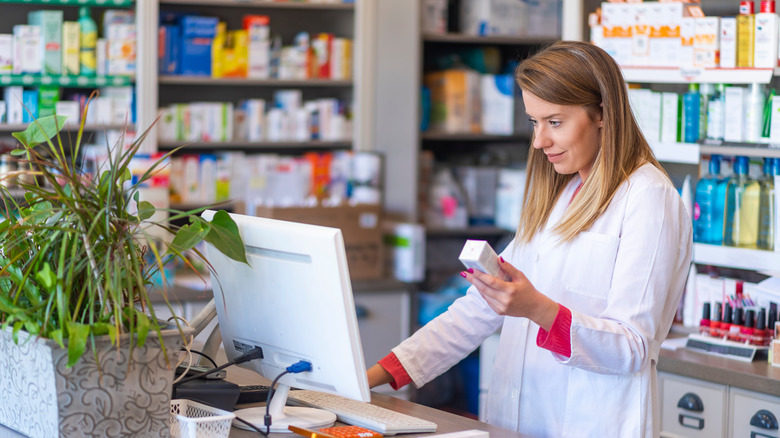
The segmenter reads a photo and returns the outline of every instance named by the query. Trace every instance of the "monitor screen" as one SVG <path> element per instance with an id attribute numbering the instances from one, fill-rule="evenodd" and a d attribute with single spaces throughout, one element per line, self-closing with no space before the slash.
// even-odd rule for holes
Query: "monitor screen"
<path id="1" fill-rule="evenodd" d="M 370 401 L 370 396 L 342 234 L 338 229 L 235 214 L 231 214 L 245 243 L 248 265 L 228 258 L 209 244 L 206 248 L 206 255 L 211 267 L 211 276 L 218 319 L 226 355 L 231 360 L 255 347 L 262 348 L 263 358 L 239 365 L 255 371 L 272 381 L 289 366 L 302 360 L 312 363 L 312 370 L 296 374 L 287 374 L 282 377 L 271 405 L 272 431 L 286 431 L 289 424 L 304 427 L 323 427 L 305 420 L 298 420 L 292 411 L 311 409 L 284 407 L 289 387 L 332 393 L 362 401 Z M 203 213 L 204 219 L 211 220 L 215 212 L 208 210 Z M 264 411 L 253 424 L 262 426 Z M 250 412 L 235 412 L 246 420 Z M 305 417 L 318 414 L 306 412 L 299 415 Z M 327 415 L 335 421 L 333 414 L 320 410 Z"/>

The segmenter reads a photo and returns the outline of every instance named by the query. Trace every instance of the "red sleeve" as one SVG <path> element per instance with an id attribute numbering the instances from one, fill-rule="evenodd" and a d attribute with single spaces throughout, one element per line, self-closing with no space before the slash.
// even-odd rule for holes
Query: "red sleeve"
<path id="1" fill-rule="evenodd" d="M 391 352 L 377 363 L 389 373 L 390 373 L 394 380 L 389 385 L 395 390 L 397 390 L 412 382 L 410 377 L 395 354 Z"/>
<path id="2" fill-rule="evenodd" d="M 559 305 L 559 310 L 549 332 L 541 328 L 539 329 L 537 337 L 537 345 L 559 355 L 569 358 L 571 355 L 571 349 L 570 332 L 572 316 L 570 310 L 562 305 Z"/>

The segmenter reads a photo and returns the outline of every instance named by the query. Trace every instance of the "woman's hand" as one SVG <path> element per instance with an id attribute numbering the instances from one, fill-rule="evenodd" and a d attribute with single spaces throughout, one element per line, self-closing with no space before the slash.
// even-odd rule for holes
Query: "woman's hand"
<path id="1" fill-rule="evenodd" d="M 383 384 L 393 382 L 393 376 L 377 363 L 367 370 L 367 376 L 368 380 L 369 388 L 372 388 Z"/>
<path id="2" fill-rule="evenodd" d="M 462 276 L 475 286 L 490 307 L 498 314 L 508 316 L 529 318 L 545 330 L 549 330 L 558 312 L 559 307 L 557 303 L 538 291 L 534 287 L 524 274 L 502 258 L 499 258 L 499 265 L 502 271 L 506 276 L 506 281 L 472 269 L 461 272 Z"/>

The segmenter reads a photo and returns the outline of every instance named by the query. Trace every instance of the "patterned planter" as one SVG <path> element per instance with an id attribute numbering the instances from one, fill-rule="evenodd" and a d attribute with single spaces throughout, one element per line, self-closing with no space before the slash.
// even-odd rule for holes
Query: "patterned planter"
<path id="1" fill-rule="evenodd" d="M 76 437 L 169 437 L 169 416 L 174 362 L 168 364 L 160 346 L 160 341 L 151 331 L 144 347 L 133 349 L 130 365 L 129 339 L 123 339 L 120 350 L 111 345 L 108 335 L 96 338 L 99 366 L 90 346 L 74 368 L 66 368 L 67 352 L 51 340 L 34 338 L 23 332 L 19 332 L 19 346 L 13 342 L 10 329 L 0 332 L 0 423 L 33 438 Z M 176 329 L 162 331 L 166 352 L 177 352 L 182 343 L 182 334 Z"/>

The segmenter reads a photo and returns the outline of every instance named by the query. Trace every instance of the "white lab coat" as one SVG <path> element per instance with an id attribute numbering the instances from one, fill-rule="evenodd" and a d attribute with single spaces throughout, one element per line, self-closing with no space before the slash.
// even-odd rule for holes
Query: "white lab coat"
<path id="1" fill-rule="evenodd" d="M 692 232 L 691 221 L 678 193 L 662 172 L 650 164 L 640 167 L 618 190 L 605 213 L 587 230 L 568 243 L 556 245 L 557 237 L 551 230 L 560 220 L 580 180 L 576 176 L 565 189 L 552 212 L 546 228 L 526 246 L 510 244 L 501 256 L 525 273 L 536 289 L 572 310 L 571 358 L 562 357 L 535 345 L 539 326 L 525 318 L 505 317 L 496 314 L 473 287 L 446 311 L 392 350 L 416 385 L 420 387 L 448 369 L 476 348 L 489 335 L 501 327 L 501 336 L 487 401 L 487 422 L 538 437 L 656 437 L 660 433 L 659 402 L 656 368 L 660 345 L 668 333 L 683 290 L 692 255 Z"/>

